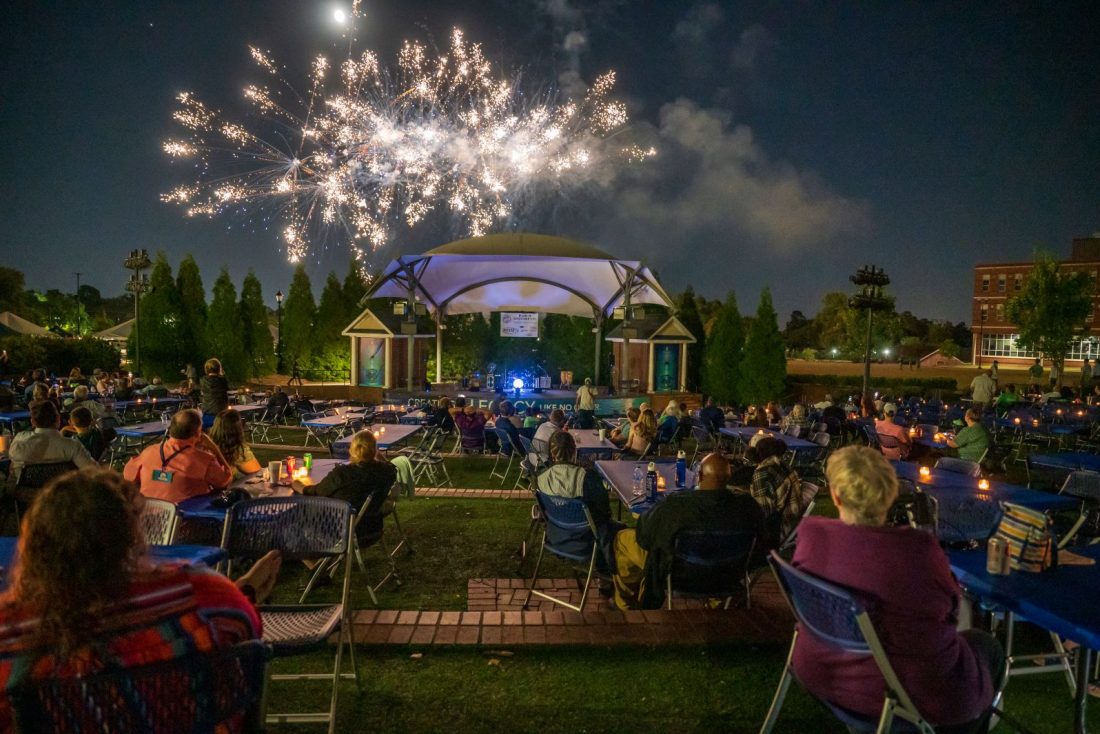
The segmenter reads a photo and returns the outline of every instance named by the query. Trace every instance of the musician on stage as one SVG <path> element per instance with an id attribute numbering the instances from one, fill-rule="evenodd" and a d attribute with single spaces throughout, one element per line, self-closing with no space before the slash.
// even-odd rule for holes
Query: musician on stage
<path id="1" fill-rule="evenodd" d="M 576 426 L 580 429 L 590 429 L 595 428 L 595 411 L 596 405 L 595 401 L 596 393 L 592 386 L 592 382 L 591 378 L 585 378 L 584 383 L 577 391 L 577 399 L 574 407 L 577 415 Z"/>

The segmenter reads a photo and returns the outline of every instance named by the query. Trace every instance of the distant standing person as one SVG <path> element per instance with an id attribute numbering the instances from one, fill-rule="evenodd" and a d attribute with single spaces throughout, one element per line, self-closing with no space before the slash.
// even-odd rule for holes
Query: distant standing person
<path id="1" fill-rule="evenodd" d="M 577 398 L 575 406 L 578 416 L 577 427 L 581 429 L 590 429 L 595 427 L 595 391 L 592 386 L 592 382 L 591 378 L 585 378 L 584 383 L 577 391 Z"/>
<path id="2" fill-rule="evenodd" d="M 1080 380 L 1081 393 L 1083 397 L 1091 390 L 1093 373 L 1093 368 L 1090 364 L 1089 360 L 1086 356 L 1081 367 Z"/>
<path id="3" fill-rule="evenodd" d="M 1061 377 L 1061 370 L 1057 362 L 1053 362 L 1050 373 L 1050 381 L 1049 383 L 1051 387 L 1057 387 L 1058 384 Z"/>
<path id="4" fill-rule="evenodd" d="M 1028 372 L 1031 379 L 1031 383 L 1037 386 L 1040 386 L 1044 371 L 1041 363 L 1041 359 L 1036 358 L 1033 365 L 1029 368 Z"/>
<path id="5" fill-rule="evenodd" d="M 298 386 L 302 386 L 303 384 L 299 366 L 298 358 L 296 356 L 292 358 L 292 363 L 291 376 L 288 381 L 288 386 L 294 384 L 296 380 Z"/>
<path id="6" fill-rule="evenodd" d="M 999 385 L 999 364 L 997 360 L 993 360 L 989 372 L 990 376 L 994 383 L 995 387 Z"/>
<path id="7" fill-rule="evenodd" d="M 197 371 L 195 367 L 192 363 L 187 363 L 186 367 L 181 372 L 185 377 L 185 378 L 195 384 L 199 379 Z"/>
<path id="8" fill-rule="evenodd" d="M 995 391 L 995 384 L 990 374 L 990 370 L 980 374 L 973 379 L 970 386 L 972 395 L 972 402 L 974 406 L 983 409 L 991 404 Z"/>
<path id="9" fill-rule="evenodd" d="M 9 356 L 6 350 L 0 350 L 0 377 L 6 375 L 8 369 L 9 363 Z"/>
<path id="10" fill-rule="evenodd" d="M 204 365 L 205 374 L 200 383 L 202 413 L 212 417 L 216 416 L 227 408 L 229 404 L 228 394 L 229 388 L 228 382 L 224 375 L 222 365 L 217 358 L 209 358 Z"/>

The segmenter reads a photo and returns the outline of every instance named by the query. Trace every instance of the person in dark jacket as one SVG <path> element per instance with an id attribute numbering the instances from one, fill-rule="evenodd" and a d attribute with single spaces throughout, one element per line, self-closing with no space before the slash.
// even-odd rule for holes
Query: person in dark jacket
<path id="1" fill-rule="evenodd" d="M 707 399 L 705 406 L 699 411 L 699 420 L 708 431 L 712 434 L 718 434 L 721 428 L 725 427 L 725 416 L 722 410 L 716 406 L 713 397 Z"/>
<path id="2" fill-rule="evenodd" d="M 440 428 L 443 433 L 448 434 L 452 433 L 455 429 L 455 425 L 453 417 L 450 411 L 450 400 L 446 397 L 441 397 L 438 401 L 435 409 L 429 421 L 429 425 Z"/>
<path id="3" fill-rule="evenodd" d="M 296 480 L 292 486 L 294 490 L 310 496 L 321 496 L 339 499 L 349 502 L 356 514 L 367 502 L 367 510 L 357 526 L 357 535 L 361 544 L 371 543 L 382 529 L 381 510 L 386 498 L 397 478 L 397 471 L 393 464 L 378 456 L 376 439 L 369 430 L 361 430 L 353 436 L 349 447 L 350 463 L 338 465 L 316 485 Z"/>
<path id="4" fill-rule="evenodd" d="M 700 465 L 699 484 L 697 490 L 671 494 L 639 518 L 636 528 L 627 528 L 617 533 L 614 545 L 615 560 L 614 597 L 618 609 L 659 608 L 664 600 L 665 581 L 673 559 L 676 535 L 683 530 L 744 530 L 759 534 L 763 526 L 763 516 L 760 507 L 747 493 L 730 491 L 727 487 L 730 475 L 729 463 L 720 453 L 712 453 L 705 457 Z"/>
<path id="5" fill-rule="evenodd" d="M 210 358 L 204 364 L 205 375 L 200 382 L 202 412 L 207 415 L 216 416 L 229 406 L 229 384 L 224 375 L 223 369 L 219 360 L 215 358 Z"/>

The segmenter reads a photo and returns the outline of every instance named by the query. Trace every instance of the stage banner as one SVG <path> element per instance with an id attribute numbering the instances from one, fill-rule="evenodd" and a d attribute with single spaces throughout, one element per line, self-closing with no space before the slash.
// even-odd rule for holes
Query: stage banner
<path id="1" fill-rule="evenodd" d="M 501 312 L 500 316 L 501 332 L 501 337 L 524 337 L 535 338 L 539 337 L 538 313 L 514 312 Z"/>

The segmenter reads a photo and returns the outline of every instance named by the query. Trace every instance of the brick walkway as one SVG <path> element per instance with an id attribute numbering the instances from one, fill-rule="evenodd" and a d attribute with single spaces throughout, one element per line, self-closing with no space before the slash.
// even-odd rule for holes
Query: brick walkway
<path id="1" fill-rule="evenodd" d="M 434 488 L 425 488 L 417 487 L 415 497 L 453 498 L 472 499 L 505 499 L 534 501 L 530 491 L 519 489 L 515 490 L 505 489 L 463 488 L 440 487 Z"/>
<path id="2" fill-rule="evenodd" d="M 354 614 L 354 639 L 360 643 L 402 645 L 691 645 L 724 642 L 783 643 L 790 639 L 793 620 L 772 576 L 764 575 L 753 589 L 751 609 L 722 609 L 688 608 L 687 601 L 674 600 L 674 610 L 616 611 L 594 589 L 582 614 L 543 601 L 524 612 L 519 608 L 524 594 L 522 579 L 471 579 L 468 611 L 362 610 Z M 572 579 L 548 579 L 544 585 L 547 590 L 576 593 Z"/>

